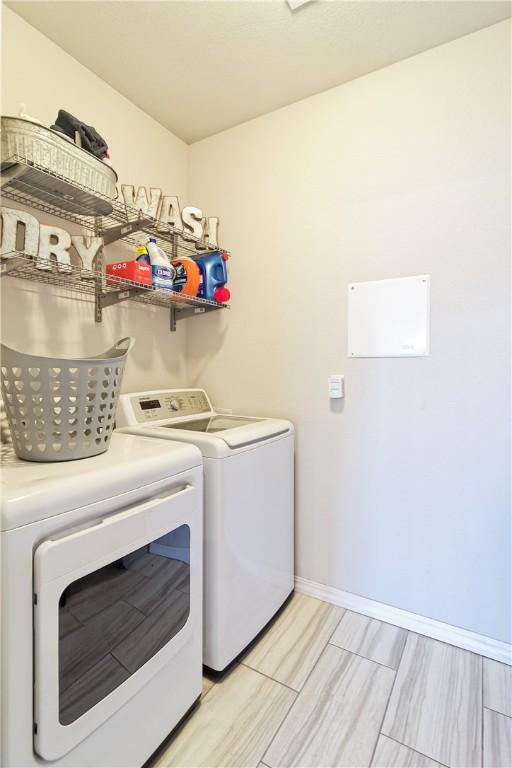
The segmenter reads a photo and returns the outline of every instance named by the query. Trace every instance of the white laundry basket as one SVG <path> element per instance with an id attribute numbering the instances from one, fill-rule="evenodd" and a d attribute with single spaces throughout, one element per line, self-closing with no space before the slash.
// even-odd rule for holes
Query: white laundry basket
<path id="1" fill-rule="evenodd" d="M 70 460 L 89 457 L 105 452 L 108 448 L 112 433 L 121 382 L 128 353 L 135 340 L 126 336 L 103 354 L 90 358 L 68 359 L 51 358 L 25 354 L 1 344 L 1 387 L 15 451 L 18 457 L 26 460 L 45 462 Z"/>

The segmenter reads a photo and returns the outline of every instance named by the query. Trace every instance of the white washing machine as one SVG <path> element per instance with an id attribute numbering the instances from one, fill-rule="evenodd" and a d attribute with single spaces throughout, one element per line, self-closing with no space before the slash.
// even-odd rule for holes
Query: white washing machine
<path id="1" fill-rule="evenodd" d="M 195 446 L 114 434 L 107 454 L 67 463 L 44 464 L 21 461 L 12 454 L 3 461 L 1 518 L 1 699 L 0 764 L 6 768 L 20 766 L 140 767 L 157 748 L 200 695 L 202 680 L 202 456 Z"/>
<path id="2" fill-rule="evenodd" d="M 294 590 L 294 429 L 290 422 L 286 420 L 217 414 L 203 389 L 187 389 L 132 393 L 120 396 L 116 419 L 118 428 L 160 439 L 185 441 L 198 447 L 203 454 L 204 470 L 204 665 L 220 673 L 236 658 L 266 625 Z"/>

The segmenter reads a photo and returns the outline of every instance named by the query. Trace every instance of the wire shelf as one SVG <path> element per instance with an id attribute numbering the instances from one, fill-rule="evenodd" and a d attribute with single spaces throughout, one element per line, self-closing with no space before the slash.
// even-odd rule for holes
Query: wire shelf
<path id="1" fill-rule="evenodd" d="M 115 228 L 119 235 L 109 240 L 105 237 L 106 243 L 118 238 L 133 245 L 137 241 L 132 232 L 141 231 L 158 239 L 160 245 L 170 258 L 186 257 L 195 259 L 212 249 L 208 243 L 187 235 L 168 224 L 147 216 L 141 211 L 127 205 L 119 200 L 113 200 L 86 187 L 70 181 L 64 177 L 19 155 L 14 155 L 2 161 L 2 196 L 17 203 L 37 209 L 51 215 L 74 223 L 91 232 L 108 234 L 108 230 Z M 127 232 L 123 233 L 123 225 L 133 225 L 127 228 Z"/>
<path id="2" fill-rule="evenodd" d="M 127 299 L 142 303 L 175 309 L 177 316 L 187 316 L 229 307 L 229 305 L 191 296 L 177 292 L 158 288 L 117 277 L 71 265 L 59 270 L 55 261 L 45 262 L 21 252 L 15 251 L 2 256 L 0 274 L 60 287 L 75 292 L 97 298 L 99 293 L 105 307 Z"/>

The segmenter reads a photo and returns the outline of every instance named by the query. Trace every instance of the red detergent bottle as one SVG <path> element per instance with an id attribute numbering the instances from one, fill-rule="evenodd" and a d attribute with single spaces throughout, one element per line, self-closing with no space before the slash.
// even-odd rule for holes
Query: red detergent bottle
<path id="1" fill-rule="evenodd" d="M 225 286 L 228 280 L 227 267 L 228 253 L 221 251 L 216 251 L 204 255 L 195 260 L 201 274 L 201 281 L 198 296 L 206 299 L 223 303 L 229 301 L 230 297 L 230 291 Z"/>

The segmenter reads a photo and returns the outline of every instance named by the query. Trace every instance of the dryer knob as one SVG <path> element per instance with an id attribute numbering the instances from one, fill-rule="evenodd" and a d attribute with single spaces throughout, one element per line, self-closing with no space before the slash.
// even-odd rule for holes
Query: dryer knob
<path id="1" fill-rule="evenodd" d="M 172 399 L 170 402 L 171 409 L 174 411 L 180 410 L 179 409 L 179 404 L 177 400 L 176 399 Z"/>

